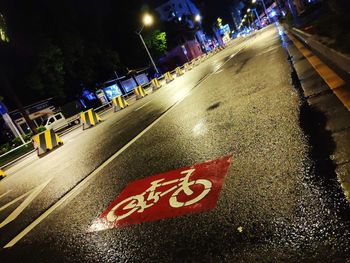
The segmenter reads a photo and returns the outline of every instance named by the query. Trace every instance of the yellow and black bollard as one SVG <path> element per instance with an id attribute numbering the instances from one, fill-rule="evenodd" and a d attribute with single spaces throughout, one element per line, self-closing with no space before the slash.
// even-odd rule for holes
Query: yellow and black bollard
<path id="1" fill-rule="evenodd" d="M 152 91 L 154 91 L 160 88 L 161 86 L 161 85 L 158 80 L 159 79 L 155 78 L 151 80 L 151 83 Z"/>
<path id="2" fill-rule="evenodd" d="M 86 130 L 84 129 L 89 128 L 96 125 L 100 122 L 102 121 L 100 117 L 98 115 L 93 109 L 88 109 L 90 110 L 81 113 L 81 120 L 83 124 L 83 130 Z"/>
<path id="3" fill-rule="evenodd" d="M 116 112 L 122 109 L 123 109 L 129 105 L 127 101 L 120 95 L 121 96 L 116 97 L 112 99 L 113 104 L 113 108 L 114 112 Z"/>
<path id="4" fill-rule="evenodd" d="M 176 70 L 176 76 L 178 77 L 184 74 L 183 70 L 179 67 L 177 67 Z"/>
<path id="5" fill-rule="evenodd" d="M 165 76 L 166 83 L 169 83 L 174 80 L 173 76 L 169 73 L 171 72 L 167 72 L 166 71 Z"/>
<path id="6" fill-rule="evenodd" d="M 37 151 L 37 155 L 40 156 L 52 150 L 53 149 L 63 145 L 63 143 L 57 134 L 51 129 L 50 129 L 33 136 L 32 140 L 33 140 L 34 147 Z"/>
<path id="7" fill-rule="evenodd" d="M 190 63 L 185 63 L 184 66 L 185 71 L 190 71 L 192 69 L 191 65 L 188 64 Z"/>
<path id="8" fill-rule="evenodd" d="M 140 84 L 139 86 L 137 86 L 134 90 L 135 95 L 137 100 L 142 98 L 146 96 L 147 95 L 145 91 L 144 90 Z"/>
<path id="9" fill-rule="evenodd" d="M 6 176 L 3 170 L 0 170 L 0 180 L 6 177 Z"/>

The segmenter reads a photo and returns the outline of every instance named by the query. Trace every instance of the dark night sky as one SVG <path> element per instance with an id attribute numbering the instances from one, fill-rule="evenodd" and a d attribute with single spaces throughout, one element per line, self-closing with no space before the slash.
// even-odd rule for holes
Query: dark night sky
<path id="1" fill-rule="evenodd" d="M 141 27 L 141 15 L 146 11 L 152 12 L 154 8 L 165 1 L 147 0 L 129 0 L 125 1 L 107 0 L 31 0 L 0 0 L 0 11 L 7 21 L 8 33 L 10 40 L 8 47 L 0 47 L 2 58 L 0 62 L 7 72 L 10 83 L 22 98 L 25 104 L 50 96 L 55 96 L 54 87 L 49 83 L 63 83 L 57 90 L 62 89 L 67 99 L 71 100 L 78 93 L 80 82 L 92 88 L 94 83 L 103 81 L 113 77 L 113 70 L 123 71 L 126 67 L 133 68 L 148 66 L 149 60 L 138 37 L 134 32 Z M 236 0 L 193 0 L 201 12 L 204 28 L 208 28 L 219 17 L 223 18 L 223 23 L 232 23 L 229 6 Z M 46 62 L 41 63 L 41 71 L 51 70 L 53 74 L 39 75 L 39 79 L 44 87 L 33 91 L 33 85 L 29 84 L 28 77 L 38 81 L 38 77 L 35 73 L 42 51 L 51 46 L 58 47 L 64 58 L 64 70 L 60 79 L 55 79 L 58 74 L 51 68 L 45 68 Z M 104 50 L 110 50 L 118 53 L 122 64 L 117 69 L 112 65 L 107 65 L 109 61 L 108 55 Z M 46 54 L 49 61 L 57 59 L 54 48 Z M 150 29 L 145 28 L 143 34 L 147 34 L 147 30 L 153 30 L 162 27 L 157 21 Z M 81 55 L 80 52 L 86 52 Z"/>
<path id="2" fill-rule="evenodd" d="M 165 2 L 161 0 L 146 0 L 142 1 L 138 0 L 117 1 L 113 0 L 102 0 L 98 1 L 92 0 L 64 0 L 60 1 L 54 0 L 47 1 L 39 0 L 34 1 L 20 0 L 2 0 L 6 6 L 10 6 L 12 12 L 26 12 L 27 6 L 32 6 L 36 8 L 29 8 L 27 12 L 33 12 L 29 15 L 33 18 L 37 16 L 46 16 L 40 12 L 47 13 L 44 9 L 49 9 L 53 14 L 51 18 L 56 20 L 55 15 L 59 20 L 66 15 L 70 15 L 65 11 L 68 10 L 73 16 L 87 18 L 90 16 L 95 17 L 102 24 L 99 30 L 103 30 L 107 40 L 112 42 L 113 47 L 120 53 L 124 63 L 128 66 L 138 66 L 145 60 L 147 60 L 139 50 L 141 47 L 136 35 L 133 32 L 138 29 L 141 23 L 141 17 L 142 11 L 151 10 L 159 4 Z M 229 11 L 229 6 L 235 0 L 206 0 L 202 1 L 198 0 L 194 0 L 194 2 L 200 10 L 203 17 L 203 23 L 208 24 L 212 24 L 219 16 L 223 18 L 225 23 L 233 23 Z M 132 50 L 135 55 L 130 59 L 126 59 L 125 54 Z M 44 30 L 57 30 L 54 25 L 52 28 L 44 28 Z M 21 21 L 15 21 L 15 23 L 25 23 L 25 18 Z M 71 30 L 67 22 L 65 30 Z M 50 20 L 49 16 L 43 18 Z M 28 29 L 25 25 L 23 31 Z M 47 23 L 48 27 L 52 24 L 51 23 Z M 12 21 L 9 21 L 10 27 Z M 55 8 L 58 10 L 54 13 Z M 158 27 L 155 24 L 154 28 Z"/>

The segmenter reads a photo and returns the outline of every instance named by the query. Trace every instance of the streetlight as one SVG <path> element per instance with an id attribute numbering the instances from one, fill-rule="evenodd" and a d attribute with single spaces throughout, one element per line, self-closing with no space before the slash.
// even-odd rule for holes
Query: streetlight
<path id="1" fill-rule="evenodd" d="M 153 17 L 151 15 L 147 14 L 145 14 L 143 18 L 143 23 L 145 26 L 149 26 L 153 24 Z"/>
<path id="2" fill-rule="evenodd" d="M 247 12 L 250 12 L 252 10 L 249 8 L 248 7 Z"/>
<path id="3" fill-rule="evenodd" d="M 260 1 L 261 1 L 264 9 L 265 14 L 267 17 L 269 23 L 271 23 L 269 16 L 267 12 L 266 5 L 265 6 L 265 1 L 263 0 L 258 0 Z M 258 1 L 257 0 L 252 0 L 252 4 L 254 4 Z"/>
<path id="4" fill-rule="evenodd" d="M 194 21 L 198 23 L 200 31 L 196 31 L 198 32 L 195 34 L 197 40 L 201 45 L 202 50 L 207 54 L 206 46 L 205 41 L 205 33 L 204 35 L 203 30 L 201 22 L 202 18 L 200 14 L 198 14 L 194 16 Z"/>
<path id="5" fill-rule="evenodd" d="M 135 32 L 140 38 L 144 46 L 152 64 L 157 74 L 159 74 L 159 72 L 152 57 L 142 36 L 141 33 L 145 26 L 149 26 L 153 24 L 153 17 L 149 14 L 145 14 L 143 17 L 143 24 L 140 30 L 140 31 Z"/>

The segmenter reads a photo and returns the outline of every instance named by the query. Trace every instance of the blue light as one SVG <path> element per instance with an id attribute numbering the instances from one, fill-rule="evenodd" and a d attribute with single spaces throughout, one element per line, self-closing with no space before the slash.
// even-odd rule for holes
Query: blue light
<path id="1" fill-rule="evenodd" d="M 273 9 L 270 13 L 270 17 L 272 17 L 276 16 L 276 11 L 274 10 Z"/>
<path id="2" fill-rule="evenodd" d="M 96 100 L 96 98 L 95 94 L 88 90 L 84 89 L 82 93 L 83 97 L 84 97 L 88 100 L 90 101 L 95 100 Z"/>
<path id="3" fill-rule="evenodd" d="M 120 89 L 117 84 L 115 84 L 104 88 L 103 89 L 106 95 L 109 100 L 112 100 L 112 98 L 119 97 L 117 96 L 122 95 L 122 93 Z"/>

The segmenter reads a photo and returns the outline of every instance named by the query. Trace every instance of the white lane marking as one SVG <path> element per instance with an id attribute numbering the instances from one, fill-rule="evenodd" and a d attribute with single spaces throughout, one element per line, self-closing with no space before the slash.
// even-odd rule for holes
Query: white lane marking
<path id="1" fill-rule="evenodd" d="M 135 137 L 114 154 L 110 157 L 90 174 L 86 177 L 58 201 L 36 219 L 23 230 L 20 233 L 4 246 L 4 248 L 9 248 L 15 245 L 19 241 L 53 212 L 61 205 L 69 199 L 72 198 L 72 199 L 76 196 L 88 186 L 88 182 L 95 178 L 96 175 L 129 147 L 162 119 L 166 116 L 180 103 L 189 95 L 191 94 L 191 90 L 186 97 L 184 97 L 171 106 L 167 111 L 147 127 Z M 198 85 L 194 86 L 197 87 L 210 77 L 212 75 L 216 73 L 216 70 L 208 75 Z M 243 46 L 240 50 L 234 54 L 237 54 L 246 46 Z M 228 60 L 221 65 L 224 66 L 229 60 Z"/>
<path id="2" fill-rule="evenodd" d="M 150 101 L 144 104 L 138 108 L 133 111 L 138 111 L 140 109 L 144 107 L 148 104 L 152 102 L 153 101 Z"/>
<path id="3" fill-rule="evenodd" d="M 22 213 L 25 208 L 27 208 L 30 203 L 35 199 L 51 180 L 50 178 L 49 180 L 38 186 L 17 198 L 0 208 L 0 211 L 6 208 L 21 199 L 28 195 L 28 197 L 10 214 L 4 221 L 0 223 L 0 228 L 4 227 L 5 226 L 14 220 Z"/>
<path id="4" fill-rule="evenodd" d="M 30 190 L 30 191 L 25 193 L 11 201 L 1 207 L 0 208 L 0 212 L 4 210 L 13 204 L 24 198 L 25 196 L 29 195 L 32 191 L 34 189 Z"/>
<path id="5" fill-rule="evenodd" d="M 4 194 L 0 195 L 0 199 L 10 193 L 12 190 L 7 190 Z"/>

